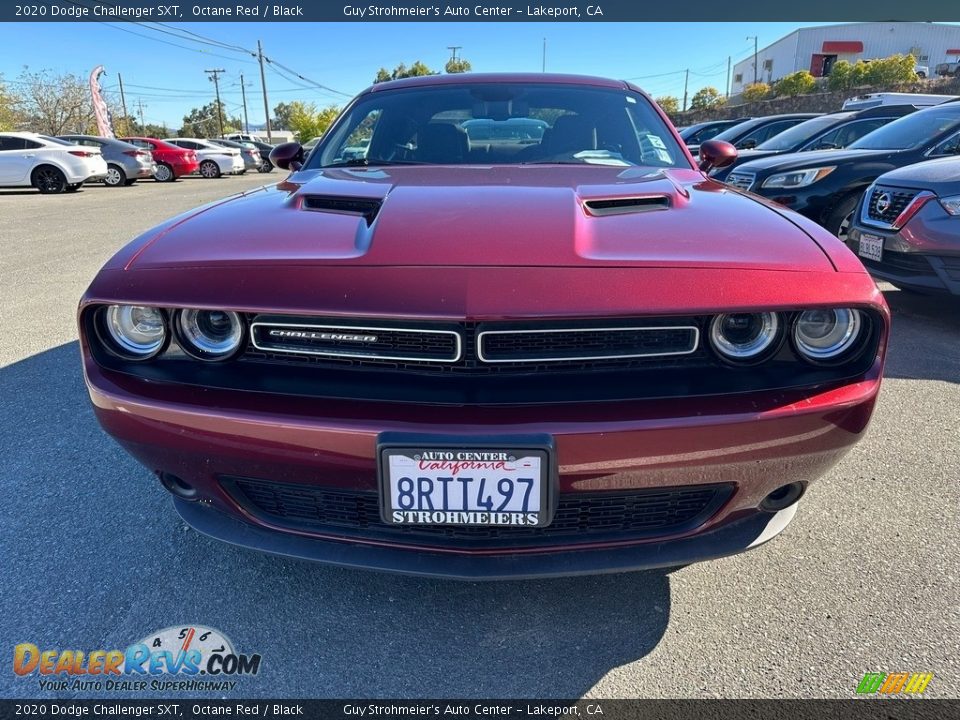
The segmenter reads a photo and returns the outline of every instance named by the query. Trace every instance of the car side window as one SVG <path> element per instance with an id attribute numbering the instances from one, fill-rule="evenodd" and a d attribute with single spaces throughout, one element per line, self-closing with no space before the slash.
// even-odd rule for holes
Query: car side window
<path id="1" fill-rule="evenodd" d="M 0 137 L 0 151 L 13 151 L 25 149 L 25 142 L 24 138 L 14 137 Z"/>
<path id="2" fill-rule="evenodd" d="M 746 147 L 752 140 L 754 146 L 759 144 L 771 138 L 794 125 L 799 121 L 788 120 L 771 123 L 755 130 L 742 139 L 737 143 L 738 147 Z"/>
<path id="3" fill-rule="evenodd" d="M 957 132 L 936 146 L 930 153 L 931 156 L 950 155 L 955 155 L 960 153 L 960 132 Z"/>
<path id="4" fill-rule="evenodd" d="M 37 149 L 45 147 L 43 144 L 29 139 L 23 139 L 23 149 Z"/>
<path id="5" fill-rule="evenodd" d="M 829 132 L 816 140 L 809 146 L 803 149 L 834 148 L 843 148 L 890 121 L 890 118 L 875 118 L 847 123 Z"/>

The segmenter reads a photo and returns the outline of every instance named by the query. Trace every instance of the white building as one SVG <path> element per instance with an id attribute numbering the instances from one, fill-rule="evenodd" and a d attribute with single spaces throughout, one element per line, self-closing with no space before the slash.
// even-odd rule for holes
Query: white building
<path id="1" fill-rule="evenodd" d="M 897 54 L 914 54 L 918 64 L 929 66 L 932 75 L 936 64 L 956 60 L 960 52 L 960 26 L 918 22 L 878 22 L 833 25 L 801 28 L 758 51 L 756 77 L 759 81 L 768 83 L 800 70 L 808 70 L 816 77 L 828 76 L 830 69 L 837 60 L 855 61 L 882 58 Z M 750 56 L 734 65 L 731 80 L 731 94 L 738 94 L 745 86 L 754 82 L 754 55 Z"/>

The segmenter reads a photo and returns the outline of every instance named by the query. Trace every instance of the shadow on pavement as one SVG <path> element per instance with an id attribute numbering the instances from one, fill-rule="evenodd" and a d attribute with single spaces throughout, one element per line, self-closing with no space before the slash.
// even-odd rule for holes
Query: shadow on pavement
<path id="1" fill-rule="evenodd" d="M 186 529 L 151 473 L 133 461 L 97 427 L 83 384 L 76 341 L 0 369 L 0 401 L 4 430 L 0 446 L 7 461 L 0 469 L 1 566 L 8 591 L 0 594 L 0 647 L 30 642 L 46 648 L 121 649 L 156 630 L 178 624 L 203 624 L 225 632 L 240 652 L 262 654 L 261 674 L 241 679 L 229 697 L 576 697 L 585 693 L 610 670 L 650 654 L 666 632 L 670 613 L 670 581 L 665 571 L 568 579 L 477 584 L 429 580 L 339 569 L 265 555 L 225 545 Z M 0 697 L 122 697 L 123 693 L 40 692 L 36 676 L 20 678 L 0 672 Z"/>
<path id="2" fill-rule="evenodd" d="M 898 290 L 888 290 L 886 285 L 884 294 L 892 314 L 892 330 L 885 373 L 886 377 L 910 379 L 928 379 L 960 383 L 960 353 L 957 349 L 960 338 L 960 298 L 942 295 L 924 295 Z"/>

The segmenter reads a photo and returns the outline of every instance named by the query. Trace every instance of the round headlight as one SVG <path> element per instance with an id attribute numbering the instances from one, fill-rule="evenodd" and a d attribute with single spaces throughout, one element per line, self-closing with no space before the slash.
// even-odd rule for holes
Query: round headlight
<path id="1" fill-rule="evenodd" d="M 863 326 L 860 310 L 841 308 L 839 309 L 821 309 L 804 311 L 798 317 L 794 326 L 794 338 L 797 348 L 802 355 L 814 361 L 830 360 L 841 356 L 857 343 Z"/>
<path id="2" fill-rule="evenodd" d="M 710 327 L 710 339 L 715 350 L 727 359 L 736 362 L 750 362 L 756 360 L 773 347 L 778 338 L 779 322 L 777 314 L 772 311 L 762 313 L 736 313 L 719 315 L 714 318 Z"/>
<path id="3" fill-rule="evenodd" d="M 112 342 L 114 351 L 123 356 L 133 359 L 146 359 L 158 353 L 164 346 L 167 333 L 163 313 L 157 308 L 145 306 L 125 305 L 111 305 L 106 310 L 104 324 Z"/>
<path id="4" fill-rule="evenodd" d="M 200 359 L 209 360 L 223 360 L 234 354 L 240 348 L 244 329 L 242 320 L 236 312 L 217 310 L 201 310 L 187 309 L 179 312 L 177 320 L 178 334 L 184 351 Z"/>

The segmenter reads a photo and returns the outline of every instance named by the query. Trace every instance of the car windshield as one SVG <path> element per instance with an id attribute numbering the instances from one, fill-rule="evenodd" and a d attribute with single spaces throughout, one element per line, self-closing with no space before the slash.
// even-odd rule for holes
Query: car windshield
<path id="1" fill-rule="evenodd" d="M 818 134 L 842 120 L 852 116 L 852 113 L 845 116 L 832 115 L 817 117 L 800 123 L 778 134 L 757 146 L 756 150 L 781 151 L 789 151 L 804 144 Z"/>
<path id="2" fill-rule="evenodd" d="M 361 96 L 322 139 L 320 150 L 311 156 L 307 169 L 353 165 L 453 164 L 599 164 L 621 166 L 688 166 L 688 160 L 650 101 L 640 94 L 620 89 L 578 85 L 503 82 L 499 83 L 472 83 L 376 91 Z"/>
<path id="3" fill-rule="evenodd" d="M 875 130 L 848 146 L 849 149 L 890 150 L 903 150 L 921 147 L 942 133 L 960 126 L 960 107 L 955 106 L 950 110 L 938 107 L 916 112 L 894 121 Z"/>

